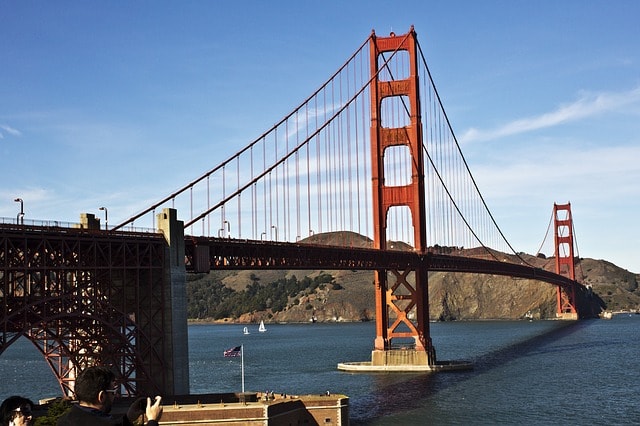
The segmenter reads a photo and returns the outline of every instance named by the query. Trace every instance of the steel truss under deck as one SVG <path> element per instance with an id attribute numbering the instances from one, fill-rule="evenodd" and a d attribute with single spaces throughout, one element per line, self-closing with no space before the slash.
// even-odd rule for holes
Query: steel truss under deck
<path id="1" fill-rule="evenodd" d="M 109 233 L 89 230 L 52 227 L 31 227 L 23 225 L 0 225 L 0 299 L 2 311 L 0 354 L 22 335 L 28 338 L 44 356 L 59 383 L 64 395 L 72 395 L 73 383 L 76 373 L 86 367 L 95 364 L 111 366 L 116 374 L 123 395 L 153 394 L 165 388 L 165 367 L 163 357 L 164 334 L 163 330 L 165 239 L 159 234 L 113 232 Z"/>

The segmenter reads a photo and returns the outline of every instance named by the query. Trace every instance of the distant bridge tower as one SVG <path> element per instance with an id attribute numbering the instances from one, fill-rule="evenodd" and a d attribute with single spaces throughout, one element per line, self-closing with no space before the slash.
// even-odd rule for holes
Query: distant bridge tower
<path id="1" fill-rule="evenodd" d="M 554 203 L 554 210 L 553 214 L 554 222 L 554 238 L 556 273 L 562 275 L 575 281 L 575 262 L 574 249 L 573 226 L 570 203 L 564 204 L 560 204 Z M 576 298 L 576 285 L 570 287 L 558 286 L 557 293 L 558 317 L 570 319 L 577 319 Z"/>
<path id="2" fill-rule="evenodd" d="M 419 91 L 416 34 L 412 27 L 408 34 L 400 36 L 378 37 L 373 34 L 370 40 L 371 94 L 371 131 L 372 177 L 374 221 L 374 248 L 388 251 L 387 230 L 390 208 L 404 207 L 409 209 L 414 232 L 414 248 L 417 253 L 426 253 L 426 220 L 424 162 Z M 373 366 L 400 365 L 435 365 L 435 354 L 429 332 L 428 279 L 426 266 L 403 270 L 375 270 L 376 320 L 376 335 L 372 360 Z M 407 178 L 408 183 L 393 186 L 390 177 L 385 177 L 385 151 L 391 148 L 402 151 L 406 165 L 411 163 L 411 176 Z M 400 110 L 407 116 L 395 122 L 392 117 Z M 390 65 L 394 56 L 404 58 L 396 60 L 393 69 Z M 391 345 L 395 339 L 400 345 Z M 403 350 L 394 350 L 402 344 Z"/>

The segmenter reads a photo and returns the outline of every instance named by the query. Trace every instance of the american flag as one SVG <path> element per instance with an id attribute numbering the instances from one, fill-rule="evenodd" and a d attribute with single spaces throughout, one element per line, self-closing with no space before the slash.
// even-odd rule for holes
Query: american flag
<path id="1" fill-rule="evenodd" d="M 224 351 L 224 357 L 236 357 L 241 356 L 241 346 L 237 346 L 232 348 L 231 348 Z"/>

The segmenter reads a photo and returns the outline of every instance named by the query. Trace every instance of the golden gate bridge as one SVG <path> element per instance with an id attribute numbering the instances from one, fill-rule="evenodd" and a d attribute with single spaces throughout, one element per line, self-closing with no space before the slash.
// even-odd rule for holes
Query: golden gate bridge
<path id="1" fill-rule="evenodd" d="M 556 272 L 550 272 L 531 265 L 513 249 L 495 221 L 471 173 L 438 94 L 413 27 L 407 34 L 379 37 L 373 32 L 329 79 L 285 117 L 245 147 L 204 174 L 110 229 L 91 213 L 81 214 L 81 222 L 68 227 L 52 221 L 24 221 L 24 217 L 0 220 L 0 271 L 3 327 L 0 353 L 23 335 L 33 342 L 50 365 L 65 395 L 71 395 L 76 371 L 96 362 L 116 368 L 124 395 L 158 393 L 173 395 L 188 393 L 185 273 L 222 269 L 347 269 L 375 271 L 376 333 L 370 366 L 384 367 L 419 366 L 432 369 L 437 362 L 429 331 L 428 274 L 433 271 L 492 274 L 535 279 L 557 287 L 558 317 L 574 319 L 591 314 L 581 301 L 589 291 L 575 280 L 573 227 L 570 204 L 555 204 L 554 217 Z M 322 245 L 322 235 L 339 233 L 343 239 L 337 246 Z M 355 244 L 354 233 L 371 238 L 370 248 Z"/>

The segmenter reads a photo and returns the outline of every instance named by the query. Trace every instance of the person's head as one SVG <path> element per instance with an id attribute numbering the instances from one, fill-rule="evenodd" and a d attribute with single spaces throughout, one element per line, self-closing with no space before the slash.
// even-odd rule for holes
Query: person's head
<path id="1" fill-rule="evenodd" d="M 114 373 L 109 368 L 101 366 L 94 366 L 86 369 L 79 374 L 76 378 L 74 392 L 77 400 L 82 404 L 92 406 L 101 410 L 106 413 L 110 412 L 115 397 L 118 392 Z"/>
<path id="2" fill-rule="evenodd" d="M 4 400 L 0 406 L 0 413 L 3 426 L 21 426 L 30 425 L 32 418 L 32 409 L 34 404 L 30 399 L 19 396 L 11 396 Z"/>

